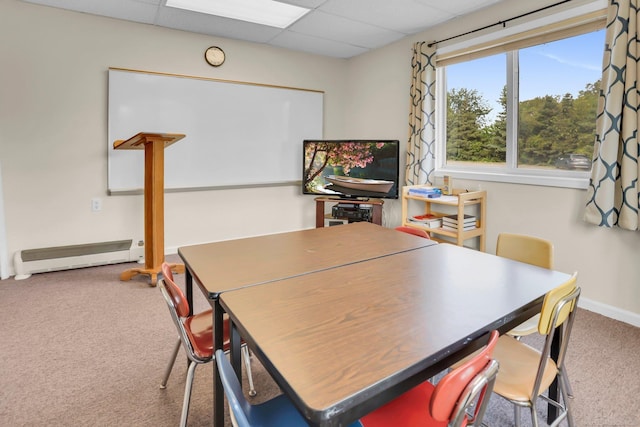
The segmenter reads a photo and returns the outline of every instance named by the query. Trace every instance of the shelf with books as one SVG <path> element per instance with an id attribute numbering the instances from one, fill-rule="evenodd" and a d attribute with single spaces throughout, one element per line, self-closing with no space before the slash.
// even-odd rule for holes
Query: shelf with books
<path id="1" fill-rule="evenodd" d="M 442 228 L 448 230 L 457 231 L 460 225 L 459 222 L 458 214 L 453 214 L 451 215 L 446 215 L 442 217 Z M 464 214 L 462 221 L 461 220 L 463 230 L 466 231 L 471 230 L 477 228 L 477 220 L 476 216 L 468 214 Z"/>
<path id="2" fill-rule="evenodd" d="M 433 188 L 428 186 L 404 186 L 402 193 L 402 211 L 403 225 L 426 230 L 434 240 L 452 243 L 462 246 L 469 240 L 473 239 L 477 240 L 476 248 L 483 252 L 485 248 L 486 191 L 475 191 L 469 192 L 462 190 L 454 190 L 452 195 L 432 196 L 430 192 L 421 190 Z M 463 227 L 458 227 L 459 223 L 463 223 Z"/>
<path id="3" fill-rule="evenodd" d="M 407 218 L 408 222 L 415 225 L 419 227 L 434 228 L 438 228 L 443 226 L 443 220 L 442 216 L 431 214 L 423 214 L 421 215 L 417 215 Z"/>

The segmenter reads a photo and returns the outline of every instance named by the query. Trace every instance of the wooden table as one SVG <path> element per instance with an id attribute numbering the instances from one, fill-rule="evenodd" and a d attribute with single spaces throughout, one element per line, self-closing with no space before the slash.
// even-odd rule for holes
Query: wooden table
<path id="1" fill-rule="evenodd" d="M 505 332 L 539 311 L 545 294 L 568 279 L 568 274 L 544 269 L 454 245 L 440 244 L 271 283 L 223 293 L 219 302 L 232 320 L 232 361 L 239 366 L 239 332 L 278 384 L 313 426 L 346 425 L 441 371 L 484 344 L 480 338 L 493 329 Z"/>
<path id="2" fill-rule="evenodd" d="M 359 222 L 346 225 L 306 230 L 182 247 L 177 250 L 185 265 L 186 274 L 185 279 L 187 297 L 192 307 L 193 303 L 193 279 L 208 299 L 213 309 L 214 325 L 214 345 L 216 349 L 222 348 L 222 326 L 223 312 L 219 305 L 219 297 L 223 292 L 289 278 L 387 256 L 401 252 L 414 250 L 436 244 L 435 242 L 366 222 Z M 214 365 L 214 425 L 222 427 L 224 422 L 224 396 L 220 380 Z"/>

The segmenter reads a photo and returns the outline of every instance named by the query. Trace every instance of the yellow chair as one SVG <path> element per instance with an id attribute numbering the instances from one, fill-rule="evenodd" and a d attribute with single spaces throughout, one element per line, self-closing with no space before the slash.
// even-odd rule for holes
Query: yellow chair
<path id="1" fill-rule="evenodd" d="M 546 337 L 542 351 L 533 348 L 509 335 L 504 335 L 499 339 L 493 355 L 494 359 L 498 361 L 500 367 L 493 391 L 514 404 L 516 426 L 520 426 L 520 408 L 525 407 L 530 408 L 533 426 L 538 427 L 537 415 L 535 407 L 537 399 L 541 398 L 559 409 L 560 413 L 552 426 L 557 426 L 566 418 L 570 427 L 574 426 L 570 408 L 568 381 L 564 366 L 565 357 L 580 291 L 576 284 L 578 273 L 574 273 L 571 278 L 545 296 L 537 331 Z M 543 394 L 557 378 L 561 399 L 554 400 Z M 559 334 L 559 350 L 557 362 L 550 357 L 551 347 L 555 334 Z"/>
<path id="2" fill-rule="evenodd" d="M 496 255 L 518 261 L 549 269 L 553 269 L 553 245 L 550 241 L 536 237 L 518 234 L 508 233 L 502 233 L 498 235 L 496 250 Z M 508 334 L 515 337 L 519 337 L 531 334 L 537 332 L 539 319 L 539 313 L 511 330 Z"/>

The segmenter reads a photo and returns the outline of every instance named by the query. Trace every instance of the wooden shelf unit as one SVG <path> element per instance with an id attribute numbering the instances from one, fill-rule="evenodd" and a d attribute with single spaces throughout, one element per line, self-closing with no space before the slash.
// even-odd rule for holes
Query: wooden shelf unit
<path id="1" fill-rule="evenodd" d="M 478 238 L 478 250 L 485 252 L 486 191 L 477 191 L 467 192 L 463 190 L 453 190 L 453 196 L 444 196 L 433 198 L 428 198 L 416 195 L 409 195 L 409 189 L 429 186 L 403 186 L 402 197 L 402 225 L 427 231 L 434 240 L 456 244 L 463 247 L 465 240 Z M 460 224 L 465 213 L 475 215 L 477 220 L 475 229 L 465 231 L 461 229 L 454 231 L 441 228 L 432 228 L 408 221 L 409 217 L 421 214 L 431 214 L 436 216 L 457 215 Z M 416 208 L 416 204 L 422 204 L 423 211 Z M 411 210 L 409 205 L 411 202 Z"/>
<path id="2" fill-rule="evenodd" d="M 329 219 L 334 217 L 330 214 L 325 214 L 325 203 L 338 204 L 342 203 L 346 204 L 367 205 L 371 205 L 372 209 L 372 217 L 370 222 L 378 225 L 382 225 L 382 206 L 384 201 L 380 199 L 358 200 L 351 200 L 332 197 L 315 197 L 316 205 L 316 228 L 321 228 L 325 226 L 325 218 Z"/>

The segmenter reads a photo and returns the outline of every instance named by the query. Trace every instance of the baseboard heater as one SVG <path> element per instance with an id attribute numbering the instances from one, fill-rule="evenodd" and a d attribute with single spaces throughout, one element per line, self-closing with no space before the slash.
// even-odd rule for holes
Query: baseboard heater
<path id="1" fill-rule="evenodd" d="M 133 239 L 64 246 L 24 250 L 14 253 L 15 280 L 27 279 L 31 274 L 72 269 L 111 264 L 139 261 L 145 252 L 143 247 L 133 246 Z"/>

